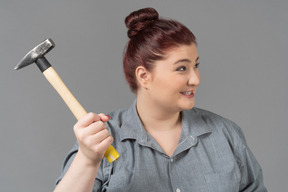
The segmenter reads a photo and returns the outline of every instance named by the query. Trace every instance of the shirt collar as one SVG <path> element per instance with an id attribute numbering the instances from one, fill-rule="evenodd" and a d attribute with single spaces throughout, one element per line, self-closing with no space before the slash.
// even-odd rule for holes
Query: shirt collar
<path id="1" fill-rule="evenodd" d="M 133 139 L 142 141 L 147 140 L 147 134 L 138 115 L 138 113 L 136 109 L 136 99 L 135 99 L 132 105 L 129 107 L 124 116 L 124 118 L 122 126 L 121 125 L 120 140 L 122 141 L 126 139 Z"/>
<path id="2" fill-rule="evenodd" d="M 122 141 L 126 139 L 134 139 L 143 144 L 150 142 L 149 140 L 148 134 L 144 128 L 136 110 L 136 99 L 135 99 L 132 105 L 129 107 L 124 116 L 124 119 L 121 127 L 120 136 L 120 140 Z M 193 109 L 185 111 L 182 111 L 182 131 L 180 140 L 184 139 L 188 137 L 196 138 L 207 133 L 209 133 L 213 130 L 209 127 L 207 123 L 207 119 L 201 114 L 201 110 L 197 108 L 193 108 Z"/>
<path id="3" fill-rule="evenodd" d="M 202 110 L 199 110 L 199 109 L 195 107 L 190 110 L 182 111 L 182 132 L 183 132 L 185 136 L 191 136 L 195 138 L 205 134 L 208 133 L 212 132 L 212 130 L 208 123 L 207 122 L 207 116 L 202 114 Z"/>

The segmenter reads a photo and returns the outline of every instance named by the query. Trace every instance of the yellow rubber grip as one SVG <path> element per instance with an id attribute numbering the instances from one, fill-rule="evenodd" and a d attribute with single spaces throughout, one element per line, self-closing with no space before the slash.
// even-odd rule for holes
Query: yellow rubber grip
<path id="1" fill-rule="evenodd" d="M 111 163 L 119 158 L 120 156 L 119 154 L 111 144 L 106 151 L 104 155 L 110 163 Z"/>

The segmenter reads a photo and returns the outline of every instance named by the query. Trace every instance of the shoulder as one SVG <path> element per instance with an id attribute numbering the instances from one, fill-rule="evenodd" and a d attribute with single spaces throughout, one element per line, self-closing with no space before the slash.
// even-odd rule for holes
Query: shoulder
<path id="1" fill-rule="evenodd" d="M 222 116 L 210 111 L 194 107 L 190 110 L 186 111 L 184 111 L 188 117 L 193 119 L 194 120 L 201 122 L 204 124 L 216 126 L 221 126 L 219 127 L 226 126 L 231 126 L 237 128 L 239 128 L 234 122 Z"/>
<path id="2" fill-rule="evenodd" d="M 111 118 L 106 124 L 107 124 L 107 127 L 113 137 L 117 140 L 121 138 L 121 136 L 120 135 L 124 133 L 122 132 L 126 132 L 126 127 L 132 127 L 129 125 L 134 123 L 132 122 L 135 121 L 134 116 L 134 115 L 131 111 L 131 107 L 129 108 L 124 108 L 118 109 L 108 114 Z M 131 129 L 130 131 L 132 131 Z"/>
<path id="3" fill-rule="evenodd" d="M 223 135 L 227 140 L 229 140 L 235 144 L 239 144 L 241 143 L 246 145 L 246 141 L 242 129 L 234 122 L 222 116 L 210 111 L 194 107 L 190 110 L 186 112 L 188 117 L 189 115 L 190 117 L 191 124 L 195 123 L 196 124 L 200 126 L 206 127 L 206 129 L 210 131 L 212 135 L 219 136 L 219 135 Z"/>
<path id="4" fill-rule="evenodd" d="M 208 123 L 219 124 L 227 124 L 235 126 L 237 126 L 234 122 L 222 116 L 210 111 L 204 109 L 200 109 L 200 108 L 195 107 L 190 110 L 186 112 L 192 116 L 192 117 L 199 118 L 204 121 Z"/>
<path id="5" fill-rule="evenodd" d="M 126 117 L 125 117 L 128 111 L 128 108 L 120 108 L 122 109 L 118 109 L 112 112 L 111 111 L 108 115 L 112 118 L 109 121 L 111 122 L 120 124 L 124 122 L 125 118 L 128 118 Z"/>
<path id="6" fill-rule="evenodd" d="M 232 121 L 217 114 L 209 111 L 197 108 L 190 109 L 188 112 L 191 118 L 191 126 L 197 131 L 201 133 L 198 129 L 204 129 L 198 127 L 204 127 L 207 131 L 199 137 L 199 141 L 204 145 L 208 143 L 211 148 L 211 143 L 214 148 L 218 148 L 216 149 L 220 151 L 225 149 L 224 148 L 228 151 L 232 152 L 239 165 L 243 165 L 247 156 L 247 151 L 251 151 L 248 146 L 243 132 L 241 128 L 237 124 Z"/>

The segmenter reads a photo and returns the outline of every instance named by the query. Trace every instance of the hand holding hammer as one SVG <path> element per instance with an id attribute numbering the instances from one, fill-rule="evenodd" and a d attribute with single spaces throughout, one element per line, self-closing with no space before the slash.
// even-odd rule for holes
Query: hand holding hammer
<path id="1" fill-rule="evenodd" d="M 43 56 L 56 46 L 54 43 L 51 39 L 47 39 L 41 43 L 29 52 L 28 52 L 14 69 L 18 70 L 35 62 L 38 67 L 42 73 L 43 73 L 46 78 L 55 89 L 62 98 L 72 112 L 76 118 L 78 120 L 85 116 L 87 113 L 85 110 L 72 94 L 48 61 L 48 60 Z M 106 151 L 104 155 L 110 163 L 114 161 L 119 158 L 120 155 L 118 153 L 112 145 L 106 150 Z"/>

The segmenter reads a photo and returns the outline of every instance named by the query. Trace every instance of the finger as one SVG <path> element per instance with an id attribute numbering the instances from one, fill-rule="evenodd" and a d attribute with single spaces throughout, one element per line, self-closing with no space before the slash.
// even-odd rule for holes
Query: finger
<path id="1" fill-rule="evenodd" d="M 98 121 L 94 122 L 84 129 L 81 131 L 85 132 L 83 133 L 88 136 L 88 135 L 92 135 L 96 134 L 104 129 L 107 129 L 107 127 L 105 123 L 100 120 L 101 121 Z"/>
<path id="2" fill-rule="evenodd" d="M 103 129 L 105 130 L 102 130 L 96 134 L 94 135 L 90 135 L 83 140 L 83 143 L 88 147 L 92 149 L 97 147 L 101 142 L 111 136 L 110 135 L 110 134 L 108 130 L 107 129 Z"/>
<path id="3" fill-rule="evenodd" d="M 106 122 L 110 120 L 112 118 L 108 115 L 106 115 L 102 113 L 98 114 L 101 120 L 101 121 Z"/>
<path id="4" fill-rule="evenodd" d="M 108 137 L 110 136 L 110 131 L 109 133 L 108 129 L 102 129 L 102 130 L 93 135 L 90 136 L 89 139 L 90 140 L 93 142 L 95 143 L 93 144 L 98 144 L 104 140 Z"/>
<path id="5" fill-rule="evenodd" d="M 94 122 L 101 120 L 100 116 L 94 113 L 91 113 L 91 112 L 87 114 L 76 123 L 75 125 L 81 127 L 86 127 L 93 123 Z"/>
<path id="6" fill-rule="evenodd" d="M 109 135 L 109 136 L 104 139 L 96 145 L 94 147 L 94 151 L 106 151 L 109 146 L 113 143 L 113 137 Z"/>

